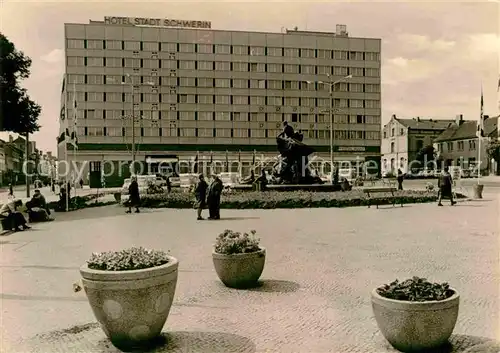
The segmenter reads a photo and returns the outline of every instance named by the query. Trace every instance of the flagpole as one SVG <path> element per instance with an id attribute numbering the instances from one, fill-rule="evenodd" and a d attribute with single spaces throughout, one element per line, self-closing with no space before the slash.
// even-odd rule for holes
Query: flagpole
<path id="1" fill-rule="evenodd" d="M 478 182 L 477 180 L 478 185 L 480 184 L 481 170 L 481 150 L 482 146 L 481 146 L 483 130 L 483 103 L 484 105 L 483 96 L 483 92 L 482 83 L 481 85 L 481 92 L 480 113 L 480 119 L 478 125 L 478 164 Z"/>
<path id="2" fill-rule="evenodd" d="M 73 110 L 73 128 L 74 138 L 72 135 L 73 145 L 73 162 L 72 164 L 74 169 L 73 173 L 73 187 L 75 191 L 75 196 L 77 196 L 76 179 L 76 148 L 77 130 L 76 132 L 77 126 L 77 115 L 76 86 L 76 82 L 74 82 L 73 85 L 73 95 L 74 99 Z"/>
<path id="3" fill-rule="evenodd" d="M 65 127 L 64 133 L 65 153 L 66 161 L 68 162 L 68 155 L 67 143 L 68 143 L 67 139 L 68 137 L 66 133 L 67 128 L 66 128 L 68 121 L 69 114 L 68 104 L 67 106 L 68 101 L 67 96 L 68 98 L 68 83 L 69 85 L 68 79 L 68 75 L 66 75 L 65 80 L 66 80 L 65 87 Z M 69 210 L 69 200 L 68 179 L 68 175 L 69 163 L 68 163 L 66 165 L 65 175 L 66 173 L 65 179 L 65 183 L 64 188 L 66 191 L 66 212 L 70 211 Z"/>

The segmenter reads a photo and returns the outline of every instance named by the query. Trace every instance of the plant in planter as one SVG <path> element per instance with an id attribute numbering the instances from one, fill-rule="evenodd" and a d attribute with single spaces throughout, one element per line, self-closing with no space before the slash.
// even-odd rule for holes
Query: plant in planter
<path id="1" fill-rule="evenodd" d="M 387 285 L 387 284 L 373 290 L 371 296 L 372 307 L 377 324 L 383 335 L 393 347 L 403 352 L 427 351 L 441 346 L 447 342 L 453 331 L 457 320 L 459 308 L 459 293 L 446 283 L 432 283 L 423 278 L 414 277 L 401 282 L 397 280 Z"/>
<path id="2" fill-rule="evenodd" d="M 217 274 L 221 281 L 227 286 L 233 288 L 247 288 L 255 286 L 264 269 L 266 252 L 264 248 L 259 245 L 260 240 L 255 237 L 256 231 L 252 230 L 250 233 L 245 233 L 235 232 L 231 230 L 226 230 L 217 237 L 212 254 L 214 266 Z"/>
<path id="3" fill-rule="evenodd" d="M 175 292 L 178 273 L 178 260 L 165 252 L 156 250 L 150 250 L 139 247 L 120 251 L 97 253 L 92 254 L 87 263 L 80 268 L 82 283 L 94 315 L 105 333 L 115 346 L 125 348 L 140 346 L 148 343 L 159 335 L 168 316 Z"/>

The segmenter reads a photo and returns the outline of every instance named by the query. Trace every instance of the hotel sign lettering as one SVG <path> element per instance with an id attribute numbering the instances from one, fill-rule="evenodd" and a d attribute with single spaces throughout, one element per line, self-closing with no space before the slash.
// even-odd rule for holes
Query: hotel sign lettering
<path id="1" fill-rule="evenodd" d="M 147 18 L 125 17 L 110 17 L 106 16 L 104 19 L 104 24 L 117 25 L 123 25 L 146 26 L 169 27 L 196 28 L 211 29 L 211 21 L 178 20 L 169 19 Z"/>
<path id="2" fill-rule="evenodd" d="M 364 152 L 366 151 L 365 147 L 359 146 L 340 146 L 338 149 L 339 152 Z"/>

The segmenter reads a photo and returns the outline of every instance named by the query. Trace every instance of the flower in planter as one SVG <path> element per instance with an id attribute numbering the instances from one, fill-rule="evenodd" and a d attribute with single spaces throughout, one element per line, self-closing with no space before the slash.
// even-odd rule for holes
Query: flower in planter
<path id="1" fill-rule="evenodd" d="M 256 231 L 251 229 L 250 233 L 245 233 L 235 232 L 231 230 L 226 230 L 218 236 L 215 243 L 214 247 L 216 253 L 227 255 L 255 252 L 261 250 L 259 244 L 261 240 L 255 237 Z"/>
<path id="2" fill-rule="evenodd" d="M 163 251 L 146 249 L 142 247 L 135 247 L 119 251 L 113 251 L 98 253 L 93 253 L 89 260 L 87 262 L 88 268 L 96 270 L 107 271 L 123 271 L 145 269 L 163 265 L 169 262 L 168 254 Z"/>
<path id="3" fill-rule="evenodd" d="M 447 299 L 453 295 L 453 290 L 451 290 L 447 282 L 442 284 L 429 282 L 424 278 L 414 277 L 401 282 L 396 280 L 389 284 L 385 284 L 377 289 L 377 293 L 383 297 L 396 300 L 417 302 L 432 301 L 439 301 Z"/>

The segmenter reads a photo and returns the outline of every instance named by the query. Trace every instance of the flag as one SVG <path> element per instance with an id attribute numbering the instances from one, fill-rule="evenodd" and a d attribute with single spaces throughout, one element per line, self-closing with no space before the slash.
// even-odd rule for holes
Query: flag
<path id="1" fill-rule="evenodd" d="M 211 150 L 210 155 L 210 163 L 212 166 L 213 162 L 213 153 Z"/>
<path id="2" fill-rule="evenodd" d="M 255 165 L 256 161 L 256 150 L 253 151 L 252 161 L 252 165 Z"/>
<path id="3" fill-rule="evenodd" d="M 238 162 L 241 163 L 241 151 L 239 151 L 238 154 Z"/>
<path id="4" fill-rule="evenodd" d="M 481 92 L 480 111 L 480 117 L 477 129 L 477 137 L 479 138 L 484 137 L 484 107 L 483 92 L 481 87 Z"/>
<path id="5" fill-rule="evenodd" d="M 198 150 L 194 160 L 193 172 L 196 173 L 198 173 L 198 163 L 199 153 Z"/>
<path id="6" fill-rule="evenodd" d="M 226 156 L 225 154 L 226 164 L 225 162 L 226 166 L 226 172 L 229 172 L 229 161 L 228 152 L 226 149 Z"/>
<path id="7" fill-rule="evenodd" d="M 73 125 L 71 129 L 70 130 L 69 125 L 67 119 L 65 119 L 66 121 L 65 128 L 66 126 L 66 133 L 65 140 L 70 144 L 76 149 L 78 148 L 77 129 L 78 112 L 78 108 L 76 94 L 76 86 L 77 85 L 73 84 L 73 100 L 72 104 L 73 114 Z"/>

